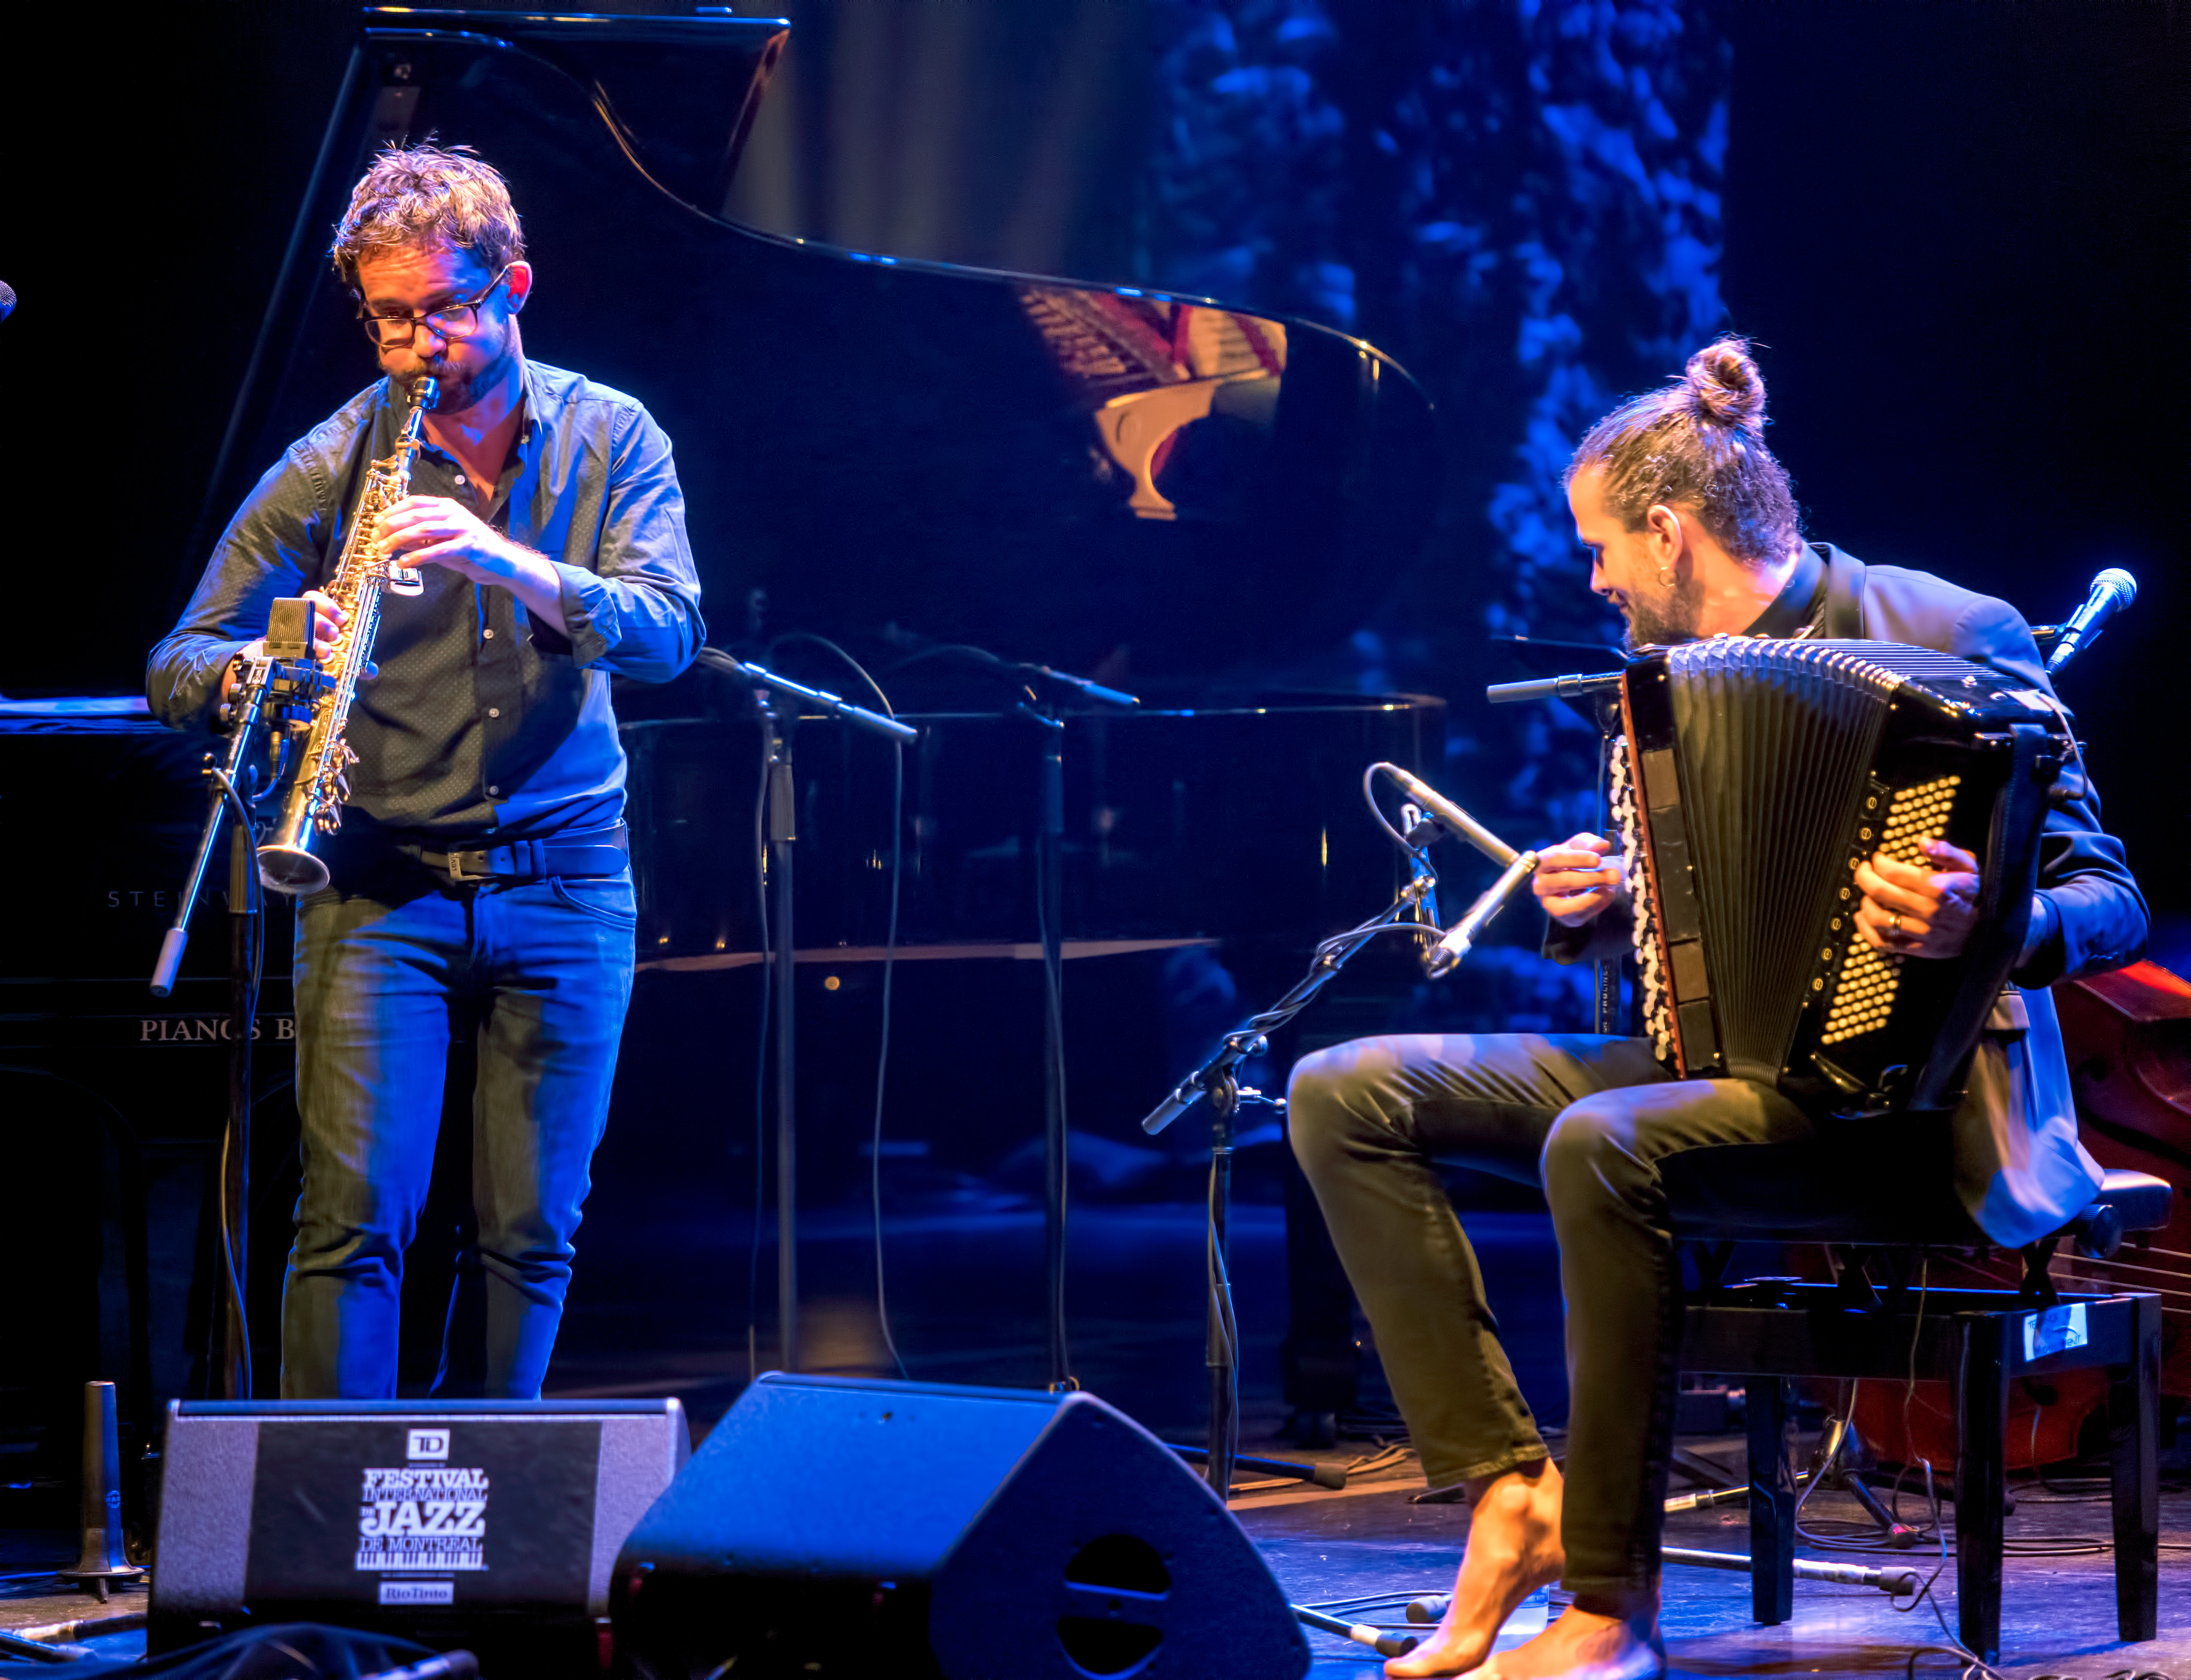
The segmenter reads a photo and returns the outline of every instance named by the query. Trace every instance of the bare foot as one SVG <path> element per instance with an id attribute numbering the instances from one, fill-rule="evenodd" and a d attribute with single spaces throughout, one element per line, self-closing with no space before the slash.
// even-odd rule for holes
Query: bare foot
<path id="1" fill-rule="evenodd" d="M 1458 1676 L 1478 1668 L 1490 1654 L 1500 1626 L 1529 1593 L 1558 1579 L 1564 1564 L 1560 1534 L 1562 1483 L 1559 1472 L 1548 1460 L 1539 1460 L 1501 1473 L 1476 1489 L 1469 1538 L 1449 1608 L 1437 1630 L 1409 1654 L 1387 1662 L 1384 1672 L 1393 1678 Z"/>
<path id="2" fill-rule="evenodd" d="M 1667 1663 L 1659 1629 L 1657 1593 L 1653 1592 L 1627 1599 L 1580 1598 L 1543 1633 L 1517 1648 L 1497 1654 L 1478 1671 L 1479 1680 L 1657 1680 L 1666 1673 Z"/>

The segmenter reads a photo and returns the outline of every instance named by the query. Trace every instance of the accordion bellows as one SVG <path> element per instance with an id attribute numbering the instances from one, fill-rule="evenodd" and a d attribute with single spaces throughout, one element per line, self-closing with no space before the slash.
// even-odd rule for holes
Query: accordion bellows
<path id="1" fill-rule="evenodd" d="M 1952 1107 L 1978 1033 L 2019 952 L 2028 924 L 2047 797 L 2072 746 L 2052 698 L 1989 668 L 1930 650 L 1894 644 L 1717 638 L 1644 653 L 1627 668 L 1621 693 L 1625 735 L 1614 752 L 1613 809 L 1629 871 L 1646 1030 L 1679 1075 L 1754 1078 L 1850 1115 Z M 1857 866 L 1877 853 L 1921 864 L 1924 841 L 1943 838 L 1980 858 L 1981 920 L 1965 951 L 1954 959 L 1908 959 L 1876 952 L 1856 932 Z"/>

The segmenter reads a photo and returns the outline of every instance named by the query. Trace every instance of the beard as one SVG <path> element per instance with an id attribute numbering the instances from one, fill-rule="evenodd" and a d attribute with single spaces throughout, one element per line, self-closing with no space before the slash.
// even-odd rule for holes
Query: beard
<path id="1" fill-rule="evenodd" d="M 1695 639 L 1703 604 L 1702 584 L 1693 576 L 1652 594 L 1631 594 L 1624 610 L 1628 627 L 1624 640 L 1630 651 L 1646 645 L 1669 645 Z"/>
<path id="2" fill-rule="evenodd" d="M 485 331 L 464 343 L 472 354 L 464 366 L 451 361 L 447 344 L 431 360 L 418 360 L 398 378 L 407 386 L 424 376 L 435 378 L 439 384 L 435 411 L 444 416 L 455 416 L 470 408 L 507 375 L 515 346 L 513 323 L 505 323 L 492 336 Z"/>
<path id="3" fill-rule="evenodd" d="M 450 366 L 444 358 L 437 357 L 432 361 L 421 365 L 410 375 L 407 383 L 414 385 L 418 378 L 430 377 L 437 381 L 438 389 L 435 409 L 444 415 L 452 415 L 473 406 L 475 397 L 470 375 Z"/>
<path id="4" fill-rule="evenodd" d="M 444 354 L 419 365 L 409 377 L 411 383 L 424 376 L 435 378 L 439 385 L 435 410 L 444 416 L 453 416 L 474 406 L 482 389 L 491 387 L 502 372 L 503 357 L 484 368 L 467 368 L 452 365 Z"/>

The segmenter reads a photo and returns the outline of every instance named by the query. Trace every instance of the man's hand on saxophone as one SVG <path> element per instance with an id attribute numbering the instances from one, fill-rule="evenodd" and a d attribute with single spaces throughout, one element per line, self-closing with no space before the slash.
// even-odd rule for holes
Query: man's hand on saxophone
<path id="1" fill-rule="evenodd" d="M 552 564 L 543 556 L 509 540 L 458 501 L 439 497 L 410 496 L 391 506 L 378 519 L 374 531 L 382 553 L 413 566 L 444 566 L 482 584 L 509 587 L 531 614 L 561 635 L 568 635 L 561 600 L 561 581 Z"/>

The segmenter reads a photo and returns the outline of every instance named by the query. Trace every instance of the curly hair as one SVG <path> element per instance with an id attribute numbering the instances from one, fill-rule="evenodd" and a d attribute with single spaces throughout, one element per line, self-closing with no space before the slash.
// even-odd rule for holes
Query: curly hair
<path id="1" fill-rule="evenodd" d="M 338 275 L 355 292 L 359 259 L 393 251 L 440 247 L 472 254 L 492 272 L 524 257 L 526 243 L 504 177 L 466 145 L 441 147 L 431 141 L 407 146 L 391 144 L 378 155 L 355 188 L 328 252 Z"/>
<path id="2" fill-rule="evenodd" d="M 1801 540 L 1800 519 L 1789 474 L 1765 445 L 1765 386 L 1746 339 L 1730 336 L 1716 341 L 1689 357 L 1683 374 L 1660 389 L 1631 399 L 1593 425 L 1576 451 L 1564 478 L 1602 465 L 1606 504 L 1630 531 L 1641 529 L 1653 504 L 1693 507 L 1700 523 L 1734 558 L 1756 565 L 1784 559 Z"/>

